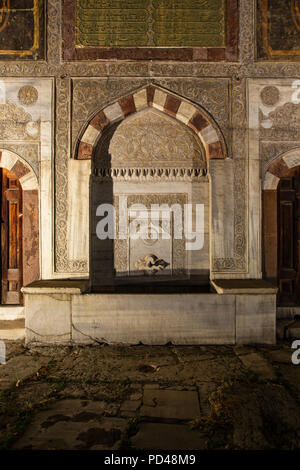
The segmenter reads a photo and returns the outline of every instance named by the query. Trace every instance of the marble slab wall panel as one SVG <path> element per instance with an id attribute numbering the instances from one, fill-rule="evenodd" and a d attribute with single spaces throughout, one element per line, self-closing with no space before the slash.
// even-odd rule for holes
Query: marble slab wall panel
<path id="1" fill-rule="evenodd" d="M 1 77 L 0 84 L 0 148 L 18 156 L 23 161 L 31 167 L 38 182 L 39 194 L 37 198 L 40 216 L 39 222 L 40 228 L 39 244 L 41 276 L 53 276 L 53 224 L 52 217 L 53 213 L 52 184 L 53 173 L 52 169 L 53 159 L 53 92 L 54 84 L 52 78 L 33 78 Z M 30 181 L 23 186 L 30 188 Z M 30 238 L 29 231 L 26 236 Z M 36 243 L 34 249 L 37 250 Z"/>
<path id="2" fill-rule="evenodd" d="M 68 232 L 67 236 L 68 240 L 68 256 L 69 260 L 74 261 L 82 259 L 89 260 L 89 202 L 90 196 L 89 183 L 91 171 L 91 161 L 87 160 L 83 162 L 76 160 L 70 160 L 69 164 L 68 181 L 68 205 L 69 209 L 68 228 Z"/>
<path id="3" fill-rule="evenodd" d="M 299 156 L 295 150 L 300 148 L 300 101 L 298 97 L 300 89 L 297 79 L 282 79 L 248 79 L 249 118 L 249 229 L 250 251 L 249 262 L 251 271 L 258 276 L 262 269 L 261 249 L 262 237 L 262 210 L 261 206 L 262 190 L 267 189 L 272 190 L 276 189 L 279 179 L 275 174 L 271 174 L 267 171 L 273 163 L 283 155 L 287 154 L 290 159 L 288 165 L 294 166 L 293 155 Z"/>
<path id="4" fill-rule="evenodd" d="M 234 257 L 234 203 L 233 166 L 234 164 L 232 160 L 228 159 L 223 161 L 214 160 L 210 162 L 211 188 L 211 222 L 212 258 L 227 258 L 229 259 Z"/>

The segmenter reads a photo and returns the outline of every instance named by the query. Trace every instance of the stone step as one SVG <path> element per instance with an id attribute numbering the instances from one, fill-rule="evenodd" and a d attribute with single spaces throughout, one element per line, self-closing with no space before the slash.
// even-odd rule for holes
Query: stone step
<path id="1" fill-rule="evenodd" d="M 0 320 L 0 340 L 17 340 L 24 339 L 25 337 L 25 319 L 18 319 L 16 320 Z"/>

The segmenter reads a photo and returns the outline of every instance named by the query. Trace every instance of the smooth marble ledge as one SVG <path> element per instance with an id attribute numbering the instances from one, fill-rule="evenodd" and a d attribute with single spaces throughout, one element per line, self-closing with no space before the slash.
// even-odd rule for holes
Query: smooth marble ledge
<path id="1" fill-rule="evenodd" d="M 36 281 L 20 290 L 25 294 L 83 294 L 89 290 L 89 280 L 75 279 L 70 280 L 68 279 L 54 279 L 52 280 L 44 280 Z"/>
<path id="2" fill-rule="evenodd" d="M 277 286 L 274 285 L 269 282 L 262 279 L 217 279 L 210 281 L 212 285 L 215 289 L 218 294 L 224 295 L 232 294 L 236 295 L 243 294 L 251 294 L 255 295 L 260 294 L 277 294 L 278 290 Z"/>
<path id="3" fill-rule="evenodd" d="M 25 307 L 22 305 L 1 305 L 0 308 L 0 321 L 12 320 L 23 319 L 25 318 Z"/>

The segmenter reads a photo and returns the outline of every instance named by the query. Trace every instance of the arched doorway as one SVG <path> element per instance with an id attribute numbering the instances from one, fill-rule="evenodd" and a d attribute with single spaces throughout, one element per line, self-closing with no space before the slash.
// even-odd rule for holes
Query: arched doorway
<path id="1" fill-rule="evenodd" d="M 278 301 L 280 305 L 300 305 L 300 166 L 287 171 L 280 179 L 277 190 L 278 218 L 278 274 L 279 286 Z"/>
<path id="2" fill-rule="evenodd" d="M 18 304 L 22 303 L 22 297 L 21 288 L 23 284 L 22 255 L 22 189 L 18 178 L 14 173 L 4 168 L 0 168 L 0 173 L 1 195 L 0 201 L 1 213 L 1 282 L 0 303 L 3 305 L 14 304 Z"/>
<path id="3" fill-rule="evenodd" d="M 17 305 L 23 303 L 21 288 L 40 278 L 39 201 L 39 191 L 38 180 L 32 168 L 18 155 L 6 149 L 0 149 L 0 181 L 1 185 L 0 206 L 1 223 L 0 227 L 1 245 L 0 268 L 1 282 L 0 305 Z"/>
<path id="4" fill-rule="evenodd" d="M 265 277 L 276 282 L 278 286 L 278 293 L 277 302 L 279 306 L 300 306 L 300 150 L 294 150 L 281 156 L 272 163 L 267 172 L 264 180 L 263 203 L 264 236 L 263 241 L 263 254 L 264 264 L 263 269 Z"/>

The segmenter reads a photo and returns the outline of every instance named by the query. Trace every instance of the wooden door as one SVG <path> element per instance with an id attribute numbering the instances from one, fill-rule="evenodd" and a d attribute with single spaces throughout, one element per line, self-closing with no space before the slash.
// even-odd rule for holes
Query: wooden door
<path id="1" fill-rule="evenodd" d="M 1 169 L 1 259 L 1 304 L 18 304 L 22 303 L 22 295 L 20 291 L 22 284 L 22 190 L 18 178 L 12 173 L 5 169 Z"/>
<path id="2" fill-rule="evenodd" d="M 300 168 L 298 167 L 287 172 L 285 176 L 281 178 L 278 188 L 278 265 L 279 290 L 278 299 L 280 305 L 300 305 Z"/>

